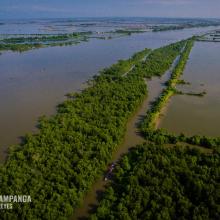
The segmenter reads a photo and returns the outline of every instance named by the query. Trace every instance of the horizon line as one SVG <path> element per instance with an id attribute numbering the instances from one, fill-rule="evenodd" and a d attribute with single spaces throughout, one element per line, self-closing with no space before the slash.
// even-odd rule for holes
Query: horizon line
<path id="1" fill-rule="evenodd" d="M 85 18 L 89 19 L 96 18 L 96 19 L 100 18 L 145 18 L 164 19 L 162 18 L 171 19 L 215 19 L 220 20 L 220 17 L 181 17 L 163 16 L 79 16 L 71 17 L 67 16 L 69 17 L 22 17 L 18 18 L 14 17 L 8 18 L 0 18 L 0 20 L 13 20 L 18 19 L 16 20 L 31 19 L 43 19 L 41 20 L 48 19 L 87 19 Z"/>

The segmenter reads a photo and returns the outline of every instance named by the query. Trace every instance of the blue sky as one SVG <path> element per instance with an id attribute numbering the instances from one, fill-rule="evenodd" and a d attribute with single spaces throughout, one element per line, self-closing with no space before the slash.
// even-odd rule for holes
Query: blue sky
<path id="1" fill-rule="evenodd" d="M 57 18 L 62 17 L 106 17 L 110 16 L 127 17 L 131 16 L 168 17 L 201 17 L 208 18 L 216 17 L 220 18 L 220 0 L 0 0 L 0 19 L 9 18 L 40 18 L 53 17 Z"/>

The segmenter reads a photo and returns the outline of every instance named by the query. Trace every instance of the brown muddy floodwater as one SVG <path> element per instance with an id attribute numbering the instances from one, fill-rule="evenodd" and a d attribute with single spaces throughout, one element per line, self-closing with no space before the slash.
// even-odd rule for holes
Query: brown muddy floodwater
<path id="1" fill-rule="evenodd" d="M 147 47 L 150 48 L 155 48 L 190 37 L 193 35 L 216 29 L 216 27 L 211 27 L 207 28 L 197 28 L 174 31 L 162 32 L 150 32 L 142 34 L 135 34 L 131 36 L 108 40 L 98 40 L 94 39 L 86 43 L 82 43 L 78 45 L 74 46 L 43 48 L 22 53 L 3 52 L 0 56 L 0 99 L 1 103 L 0 110 L 0 161 L 4 160 L 7 154 L 7 150 L 10 145 L 19 143 L 19 137 L 29 133 L 37 132 L 36 126 L 38 118 L 43 115 L 49 116 L 56 112 L 56 105 L 64 100 L 64 95 L 69 92 L 77 91 L 83 88 L 83 84 L 101 69 L 115 63 L 119 59 L 127 59 L 136 52 L 142 50 Z"/>
<path id="2" fill-rule="evenodd" d="M 5 52 L 0 55 L 0 98 L 1 102 L 0 113 L 0 161 L 4 160 L 7 154 L 7 150 L 10 145 L 19 143 L 20 139 L 19 137 L 29 133 L 37 132 L 36 126 L 38 118 L 43 115 L 49 116 L 56 112 L 56 105 L 63 101 L 65 93 L 78 91 L 84 87 L 84 83 L 94 75 L 101 69 L 111 65 L 121 59 L 127 59 L 136 52 L 142 50 L 147 47 L 150 48 L 155 48 L 190 37 L 193 35 L 216 29 L 216 27 L 209 27 L 207 28 L 197 28 L 157 33 L 151 32 L 140 34 L 109 40 L 98 40 L 94 39 L 88 42 L 73 46 L 45 48 L 19 53 Z"/>
<path id="3" fill-rule="evenodd" d="M 113 155 L 111 163 L 116 162 L 120 159 L 123 154 L 128 153 L 129 149 L 137 145 L 145 142 L 145 139 L 141 135 L 138 130 L 138 126 L 139 124 L 146 114 L 147 111 L 150 107 L 152 102 L 159 96 L 163 89 L 165 85 L 164 84 L 168 79 L 170 75 L 170 71 L 166 71 L 168 72 L 161 77 L 162 78 L 155 77 L 150 80 L 146 81 L 148 89 L 148 94 L 141 106 L 137 110 L 127 123 L 126 131 L 123 143 L 118 147 Z M 100 198 L 108 182 L 109 181 L 104 181 L 103 175 L 101 178 L 97 180 L 85 197 L 82 203 L 82 206 L 77 209 L 74 214 L 70 219 L 75 220 L 86 219 L 93 210 L 97 205 Z"/>
<path id="4" fill-rule="evenodd" d="M 200 97 L 184 95 L 179 95 L 172 97 L 165 111 L 165 114 L 162 118 L 159 125 L 160 128 L 164 128 L 171 132 L 178 134 L 182 132 L 188 135 L 194 135 L 196 134 L 209 136 L 213 137 L 220 136 L 220 131 L 219 127 L 220 123 L 220 43 L 202 42 L 196 42 L 191 54 L 182 78 L 186 81 L 191 83 L 191 85 L 179 85 L 178 89 L 185 92 L 199 93 L 204 91 L 208 92 L 204 97 Z"/>

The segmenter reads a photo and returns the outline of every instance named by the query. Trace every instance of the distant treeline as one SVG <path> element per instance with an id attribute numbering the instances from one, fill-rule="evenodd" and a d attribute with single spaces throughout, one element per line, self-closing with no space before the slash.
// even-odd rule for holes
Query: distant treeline
<path id="1" fill-rule="evenodd" d="M 87 41 L 89 36 L 93 33 L 91 32 L 76 32 L 74 33 L 69 34 L 49 35 L 30 35 L 21 37 L 17 37 L 7 38 L 0 40 L 0 51 L 6 51 L 8 50 L 21 52 L 29 50 L 34 49 L 51 46 L 65 46 L 70 45 L 77 44 L 83 41 Z"/>
<path id="2" fill-rule="evenodd" d="M 180 30 L 188 28 L 195 28 L 204 27 L 215 26 L 219 26 L 220 24 L 220 22 L 219 21 L 213 22 L 213 21 L 211 22 L 195 23 L 188 23 L 176 25 L 163 25 L 155 26 L 151 29 L 153 29 L 153 32 L 170 31 L 175 30 Z"/>

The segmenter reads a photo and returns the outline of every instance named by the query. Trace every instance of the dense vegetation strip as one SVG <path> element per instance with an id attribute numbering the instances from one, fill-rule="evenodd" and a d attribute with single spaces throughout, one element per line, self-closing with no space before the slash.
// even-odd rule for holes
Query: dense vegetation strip
<path id="1" fill-rule="evenodd" d="M 119 34 L 124 35 L 126 36 L 126 35 L 130 36 L 130 35 L 138 33 L 142 33 L 146 32 L 146 30 L 140 29 L 136 28 L 138 29 L 132 29 L 134 30 L 130 29 L 118 29 L 114 31 L 110 32 L 107 33 Z"/>
<path id="2" fill-rule="evenodd" d="M 220 195 L 219 191 L 220 187 L 220 156 L 217 152 L 210 155 L 204 154 L 197 150 L 185 148 L 167 148 L 150 144 L 145 144 L 131 150 L 120 162 L 117 166 L 114 173 L 113 179 L 98 207 L 96 214 L 91 216 L 91 220 L 116 220 L 130 220 L 139 219 L 150 220 L 154 219 L 161 220 L 177 220 L 175 219 L 190 220 L 220 219 Z"/>
<path id="3" fill-rule="evenodd" d="M 0 40 L 0 51 L 10 50 L 14 51 L 18 51 L 20 52 L 33 49 L 44 47 L 53 46 L 61 46 L 77 44 L 83 41 L 87 41 L 92 32 L 76 32 L 74 33 L 69 34 L 49 35 L 34 35 L 32 36 L 30 35 L 26 37 L 15 37 L 7 38 Z"/>
<path id="4" fill-rule="evenodd" d="M 32 203 L 14 204 L 13 210 L 2 210 L 0 218 L 7 219 L 65 219 L 72 214 L 73 210 L 77 207 L 85 194 L 105 167 L 110 159 L 113 152 L 123 139 L 127 120 L 143 100 L 146 95 L 147 91 L 146 85 L 143 77 L 138 74 L 138 70 L 135 68 L 125 76 L 120 71 L 124 70 L 119 62 L 119 67 L 115 66 L 117 73 L 105 74 L 107 70 L 94 78 L 90 87 L 86 89 L 80 94 L 73 94 L 63 103 L 58 107 L 58 111 L 56 115 L 48 119 L 42 117 L 39 123 L 39 133 L 36 135 L 27 135 L 21 145 L 11 148 L 8 159 L 4 165 L 0 167 L 0 190 L 2 195 L 31 195 Z M 161 59 L 167 64 L 167 57 L 175 58 L 173 54 L 179 54 L 183 41 L 161 48 L 160 53 L 156 52 Z M 150 52 L 145 49 L 146 54 L 139 53 L 133 56 L 134 61 L 129 60 L 130 65 Z M 145 62 L 145 65 L 153 65 L 152 70 L 155 66 L 152 57 L 150 62 Z M 165 67 L 162 71 L 166 71 Z"/>
<path id="5" fill-rule="evenodd" d="M 136 71 L 138 75 L 149 78 L 153 76 L 162 76 L 166 70 L 167 71 L 170 68 L 175 59 L 179 54 L 185 43 L 185 41 L 182 41 L 177 44 L 171 44 L 167 46 L 159 48 L 153 51 L 148 57 L 145 62 L 139 63 L 136 68 Z"/>
<path id="6" fill-rule="evenodd" d="M 175 86 L 182 81 L 179 80 L 179 78 L 183 72 L 189 56 L 191 50 L 194 44 L 195 37 L 190 40 L 188 40 L 186 45 L 180 56 L 178 63 L 174 69 L 172 73 L 171 77 L 166 84 L 167 86 L 158 98 L 153 104 L 151 108 L 147 113 L 143 122 L 141 126 L 141 130 L 145 136 L 146 139 L 154 142 L 158 144 L 175 144 L 178 142 L 184 142 L 190 144 L 201 146 L 208 148 L 214 149 L 219 151 L 220 141 L 220 137 L 214 138 L 209 137 L 205 136 L 196 135 L 189 137 L 184 134 L 176 135 L 170 133 L 163 129 L 155 129 L 155 124 L 159 117 L 162 109 L 170 98 L 173 95 L 177 93 Z M 202 95 L 205 93 L 197 94 L 198 96 Z"/>
<path id="7" fill-rule="evenodd" d="M 141 130 L 146 134 L 151 131 L 154 130 L 156 121 L 158 118 L 161 112 L 161 110 L 167 102 L 172 95 L 175 94 L 176 89 L 175 88 L 175 87 L 178 82 L 180 75 L 182 74 L 188 59 L 188 57 L 193 46 L 193 40 L 188 40 L 185 45 L 185 49 L 181 52 L 177 65 L 175 66 L 170 78 L 166 84 L 167 84 L 166 88 L 162 91 L 161 95 L 158 98 L 153 104 L 151 108 L 147 113 L 145 118 L 141 126 Z"/>
<path id="8" fill-rule="evenodd" d="M 42 35 L 34 36 L 24 37 L 20 37 L 6 38 L 2 40 L 1 41 L 1 42 L 6 43 L 23 43 L 28 42 L 32 43 L 38 41 L 42 42 L 55 41 L 62 41 L 71 39 L 80 38 L 83 36 L 85 36 L 85 37 L 93 33 L 91 32 L 76 32 L 74 33 L 68 34 L 50 35 Z"/>
<path id="9" fill-rule="evenodd" d="M 205 22 L 193 23 L 187 23 L 176 25 L 162 25 L 154 26 L 153 28 L 153 32 L 169 31 L 176 30 L 182 30 L 188 28 L 194 28 L 205 27 L 214 26 L 218 26 L 220 25 L 219 21 L 203 21 Z"/>
<path id="10" fill-rule="evenodd" d="M 115 75 L 119 76 L 120 75 L 124 75 L 124 74 L 129 72 L 129 70 L 130 70 L 139 63 L 141 62 L 139 61 L 144 61 L 146 57 L 147 57 L 151 50 L 147 48 L 146 49 L 140 52 L 134 54 L 130 59 L 126 60 L 119 60 L 115 65 L 114 63 L 111 67 L 103 69 L 101 72 L 104 75 Z"/>
<path id="11" fill-rule="evenodd" d="M 44 46 L 41 44 L 37 44 L 39 43 L 33 44 L 1 44 L 0 42 L 0 51 L 10 51 L 8 50 L 14 51 L 21 52 L 33 49 L 41 48 Z"/>

